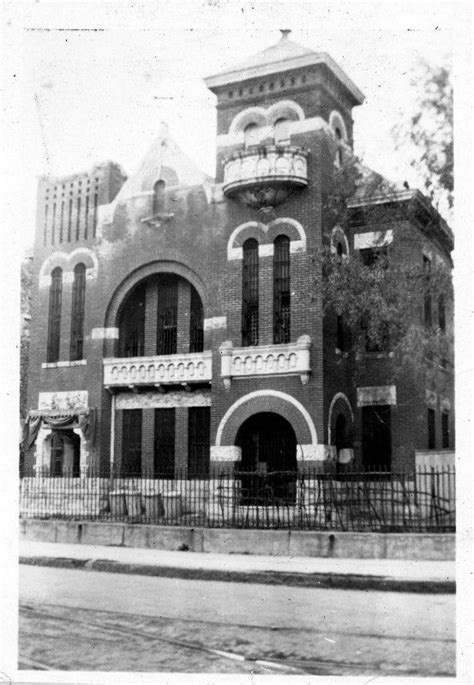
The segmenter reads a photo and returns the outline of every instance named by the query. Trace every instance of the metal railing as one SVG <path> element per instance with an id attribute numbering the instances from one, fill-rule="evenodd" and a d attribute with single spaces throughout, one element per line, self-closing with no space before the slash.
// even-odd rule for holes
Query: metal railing
<path id="1" fill-rule="evenodd" d="M 165 525 L 244 528 L 400 532 L 447 532 L 455 530 L 455 472 L 451 467 L 440 470 L 425 469 L 407 473 L 397 473 L 382 471 L 323 474 L 311 469 L 300 472 L 281 472 L 264 473 L 248 472 L 204 473 L 191 478 L 184 472 L 175 471 L 174 477 L 143 471 L 141 476 L 117 472 L 105 477 L 87 468 L 79 477 L 64 471 L 58 478 L 41 469 L 22 474 L 20 488 L 20 517 L 25 518 L 46 518 L 78 520 L 128 522 Z"/>

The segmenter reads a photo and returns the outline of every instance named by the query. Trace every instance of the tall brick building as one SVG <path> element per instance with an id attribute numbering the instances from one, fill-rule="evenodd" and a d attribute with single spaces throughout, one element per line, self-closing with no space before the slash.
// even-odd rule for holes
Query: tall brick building
<path id="1" fill-rule="evenodd" d="M 112 463 L 129 472 L 149 471 L 172 476 L 178 470 L 194 476 L 222 466 L 253 470 L 296 470 L 308 466 L 332 470 L 337 462 L 365 468 L 381 464 L 394 469 L 412 467 L 415 450 L 452 447 L 453 406 L 451 370 L 442 368 L 430 388 L 389 381 L 389 353 L 369 354 L 362 360 L 343 353 L 337 316 L 325 315 L 315 273 L 325 238 L 326 201 L 334 171 L 352 151 L 353 139 L 352 108 L 363 103 L 363 94 L 327 53 L 315 53 L 293 42 L 285 30 L 280 41 L 232 70 L 206 79 L 206 85 L 217 97 L 217 164 L 215 181 L 199 172 L 163 129 L 135 175 L 127 179 L 118 164 L 107 162 L 88 173 L 39 181 L 29 381 L 29 432 L 26 466 L 45 466 L 58 475 L 70 468 L 78 475 L 90 465 L 106 474 Z M 334 251 L 353 256 L 397 241 L 397 225 L 380 235 L 363 221 L 373 206 L 387 204 L 395 217 L 398 207 L 409 207 L 409 229 L 417 239 L 410 258 L 440 261 L 451 269 L 452 233 L 427 200 L 418 191 L 404 190 L 393 195 L 351 201 L 354 220 L 331 230 Z"/>

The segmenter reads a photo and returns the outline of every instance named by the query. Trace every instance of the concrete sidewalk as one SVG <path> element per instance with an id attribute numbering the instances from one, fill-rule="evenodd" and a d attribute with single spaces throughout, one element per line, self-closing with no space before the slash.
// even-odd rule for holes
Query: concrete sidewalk
<path id="1" fill-rule="evenodd" d="M 409 560 L 265 556 L 172 551 L 124 547 L 69 544 L 20 540 L 20 563 L 27 564 L 144 575 L 188 578 L 192 579 L 296 585 L 300 586 L 433 593 L 455 593 L 455 561 L 413 561 Z"/>

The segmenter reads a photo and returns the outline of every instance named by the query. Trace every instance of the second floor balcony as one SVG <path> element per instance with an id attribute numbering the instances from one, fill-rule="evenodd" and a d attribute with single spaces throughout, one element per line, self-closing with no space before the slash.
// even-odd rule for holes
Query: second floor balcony
<path id="1" fill-rule="evenodd" d="M 273 145 L 254 145 L 244 150 L 234 151 L 224 162 L 224 173 L 223 192 L 228 197 L 239 199 L 243 204 L 256 208 L 272 207 L 284 202 L 293 191 L 298 188 L 305 188 L 308 184 L 307 161 L 308 153 L 301 148 L 290 145 Z"/>

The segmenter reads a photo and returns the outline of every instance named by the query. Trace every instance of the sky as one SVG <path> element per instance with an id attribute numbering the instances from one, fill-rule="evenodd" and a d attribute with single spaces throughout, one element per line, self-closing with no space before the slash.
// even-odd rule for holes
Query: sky
<path id="1" fill-rule="evenodd" d="M 57 176 L 89 169 L 96 162 L 111 159 L 120 163 L 128 174 L 133 172 L 158 132 L 161 121 L 166 121 L 174 139 L 207 174 L 214 175 L 215 135 L 215 96 L 206 89 L 202 79 L 239 62 L 279 40 L 281 28 L 292 29 L 291 39 L 309 48 L 330 53 L 366 96 L 364 104 L 354 109 L 356 151 L 368 165 L 395 181 L 407 180 L 413 188 L 419 185 L 403 152 L 395 153 L 391 129 L 402 113 L 411 107 L 417 90 L 413 75 L 420 58 L 434 65 L 453 57 L 453 33 L 462 18 L 455 10 L 456 3 L 312 2 L 242 2 L 222 0 L 190 0 L 173 3 L 157 1 L 140 3 L 56 2 L 5 3 L 5 12 L 10 62 L 6 80 L 20 137 L 19 175 L 25 192 L 15 238 L 22 249 L 32 245 L 35 218 L 37 177 L 45 174 Z"/>

